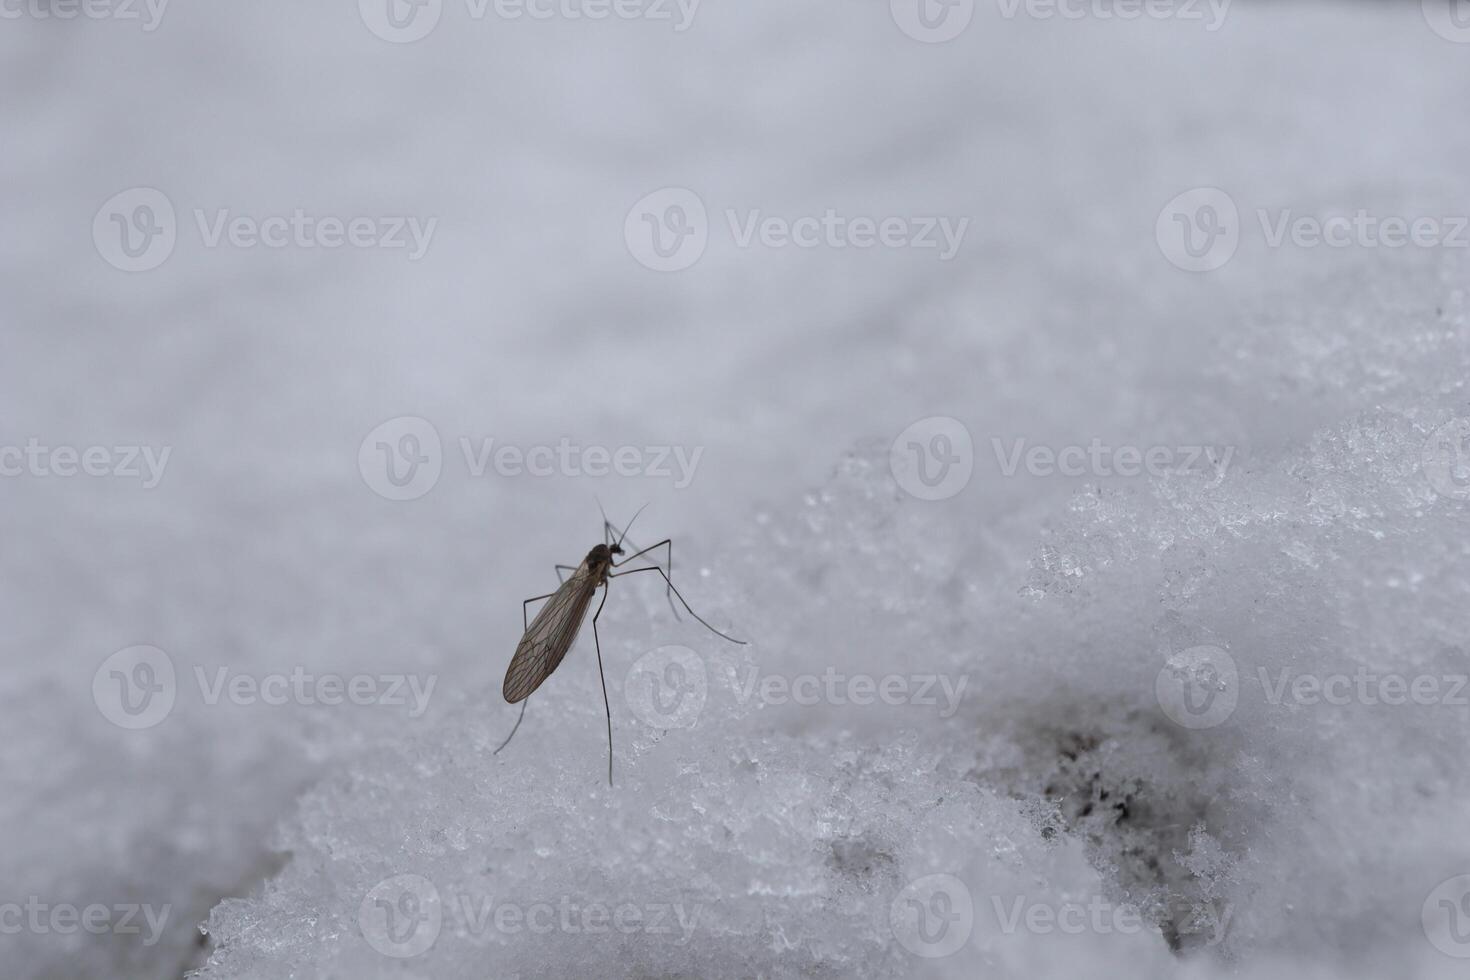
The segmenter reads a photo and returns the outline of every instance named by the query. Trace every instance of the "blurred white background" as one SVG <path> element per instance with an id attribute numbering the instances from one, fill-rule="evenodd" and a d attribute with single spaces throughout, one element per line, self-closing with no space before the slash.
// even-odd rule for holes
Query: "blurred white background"
<path id="1" fill-rule="evenodd" d="M 521 600 L 551 588 L 553 562 L 576 562 L 599 537 L 598 499 L 616 522 L 647 502 L 639 540 L 671 535 L 691 577 L 769 515 L 790 521 L 855 444 L 881 446 L 928 415 L 960 418 L 975 438 L 975 476 L 962 493 L 923 512 L 937 555 L 970 549 L 1014 596 L 1051 520 L 1086 480 L 998 475 L 991 437 L 1045 444 L 1232 445 L 1240 468 L 1297 451 L 1318 431 L 1384 405 L 1453 412 L 1464 406 L 1463 250 L 1271 246 L 1256 214 L 1465 214 L 1470 45 L 1436 33 L 1420 4 L 1239 3 L 1160 17 L 1038 17 L 999 3 L 959 4 L 974 17 L 945 43 L 926 43 L 902 3 L 706 2 L 658 17 L 509 19 L 458 0 L 392 7 L 421 39 L 404 44 L 373 3 L 111 6 L 77 17 L 59 0 L 3 8 L 0 444 L 170 449 L 162 480 L 25 474 L 0 478 L 0 739 L 5 771 L 0 901 L 169 904 L 173 915 L 158 942 L 28 930 L 0 936 L 7 977 L 172 977 L 203 962 L 195 927 L 221 899 L 249 894 L 283 862 L 270 836 L 301 792 L 366 744 L 430 726 L 451 705 L 488 705 L 509 725 L 499 681 L 520 631 Z M 318 673 L 434 672 L 440 687 L 427 713 L 202 703 L 192 671 L 260 674 L 300 667 Z M 519 446 L 675 447 L 701 455 L 687 487 L 666 476 L 471 475 L 460 440 Z M 821 216 L 830 209 L 849 218 L 968 221 L 957 249 L 742 246 L 728 218 Z M 92 678 L 110 654 L 141 643 L 165 650 L 180 673 L 178 702 L 160 725 L 124 732 L 97 710 Z M 432 227 L 425 249 L 209 244 L 215 221 L 293 215 Z M 401 416 L 427 419 L 442 441 L 440 479 L 417 500 L 385 500 L 358 462 L 368 433 Z M 1239 248 L 1209 272 L 1181 271 L 1156 227 L 1176 194 L 1219 187 L 1239 209 Z M 650 270 L 638 202 L 670 187 L 698 196 L 708 245 L 686 269 Z M 138 215 L 136 187 L 159 191 L 173 209 L 173 248 L 126 272 L 107 235 Z M 595 726 L 577 733 L 596 759 Z"/>

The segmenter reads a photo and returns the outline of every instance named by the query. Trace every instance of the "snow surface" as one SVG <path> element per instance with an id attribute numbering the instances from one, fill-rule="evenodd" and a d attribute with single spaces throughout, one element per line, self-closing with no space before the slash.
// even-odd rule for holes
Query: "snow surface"
<path id="1" fill-rule="evenodd" d="M 1235 4 L 1218 33 L 1189 22 L 1007 19 L 983 3 L 966 33 L 942 46 L 904 37 L 884 4 L 709 3 L 686 33 L 653 23 L 469 21 L 458 5 L 417 45 L 384 44 L 348 5 L 169 8 L 156 32 L 120 22 L 21 17 L 0 33 L 7 83 L 0 443 L 172 446 L 164 481 L 3 478 L 0 709 L 2 903 L 141 904 L 170 910 L 161 935 L 0 930 L 5 977 L 402 978 L 514 976 L 1462 977 L 1467 951 L 1429 925 L 1445 882 L 1470 872 L 1466 706 L 1306 703 L 1277 696 L 1279 677 L 1465 675 L 1470 631 L 1470 506 L 1423 464 L 1434 434 L 1470 414 L 1465 248 L 1267 248 L 1253 211 L 1464 215 L 1470 49 L 1430 32 L 1419 5 Z M 615 723 L 617 785 L 606 786 L 602 702 L 589 635 L 534 698 L 516 742 L 491 755 L 516 718 L 498 686 L 521 626 L 519 605 L 598 539 L 597 496 L 616 520 L 647 500 L 638 540 L 674 535 L 676 580 L 697 610 L 750 645 L 737 648 L 672 615 L 653 575 L 617 583 L 599 624 Z M 712 211 L 971 216 L 966 243 L 951 263 L 922 252 L 737 248 L 725 233 L 690 270 L 655 274 L 632 261 L 622 236 L 629 207 L 663 186 L 695 188 Z M 202 248 L 192 208 L 277 215 L 299 206 L 319 213 L 439 216 L 429 254 Z M 695 480 L 471 477 L 457 456 L 457 439 L 704 448 Z M 209 703 L 191 689 L 194 668 L 256 677 L 291 672 L 435 676 L 429 709 Z M 1229 470 L 1134 480 L 1003 474 L 990 440 L 1033 444 L 1232 447 Z M 127 275 L 101 261 L 89 235 L 100 204 L 132 185 L 162 188 L 181 213 L 180 245 L 160 269 Z M 1164 260 L 1154 224 L 1166 201 L 1194 186 L 1228 189 L 1250 228 L 1227 266 L 1191 275 Z M 421 500 L 389 502 L 364 485 L 357 450 L 375 425 L 406 414 L 430 419 L 446 443 L 444 476 Z M 97 710 L 93 677 L 113 652 L 144 643 L 166 651 L 180 674 L 178 703 L 159 725 L 127 732 Z M 920 501 L 895 482 L 890 444 L 927 416 L 957 417 L 974 437 L 974 477 L 955 497 Z M 795 704 L 751 691 L 829 673 L 966 682 L 956 704 Z M 1223 666 L 1228 716 L 1204 728 L 1185 725 L 1170 680 Z M 659 700 L 658 677 L 693 685 L 695 707 Z"/>

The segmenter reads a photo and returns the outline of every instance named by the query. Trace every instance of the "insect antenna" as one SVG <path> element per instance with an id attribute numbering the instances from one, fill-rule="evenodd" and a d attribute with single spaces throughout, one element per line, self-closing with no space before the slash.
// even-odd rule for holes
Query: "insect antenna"
<path id="1" fill-rule="evenodd" d="M 623 530 L 617 541 L 617 547 L 620 548 L 623 540 L 626 535 L 631 528 L 636 519 L 649 504 L 645 504 L 640 506 Z M 605 515 L 603 520 L 606 522 Z"/>

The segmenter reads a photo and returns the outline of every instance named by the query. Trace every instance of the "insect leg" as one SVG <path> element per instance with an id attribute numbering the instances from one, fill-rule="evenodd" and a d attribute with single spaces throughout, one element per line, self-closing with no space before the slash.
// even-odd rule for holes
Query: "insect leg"
<path id="1" fill-rule="evenodd" d="M 597 629 L 597 620 L 606 601 L 608 590 L 604 582 L 604 590 L 602 599 L 596 612 L 593 617 L 593 624 L 594 640 L 597 652 L 599 671 L 603 691 L 607 724 L 609 755 L 609 765 L 608 770 L 609 786 L 613 786 L 613 751 L 610 706 L 608 699 L 604 672 L 600 649 L 600 640 Z"/>
<path id="2" fill-rule="evenodd" d="M 668 555 L 671 563 L 671 539 L 665 539 L 647 548 L 638 550 L 621 561 L 617 563 L 617 567 L 624 565 L 636 559 L 649 552 L 654 551 L 661 547 L 668 546 Z"/>
<path id="3" fill-rule="evenodd" d="M 629 547 L 636 553 L 619 564 L 624 564 L 651 551 L 655 551 L 660 547 L 666 547 L 668 572 L 670 577 L 672 573 L 672 560 L 671 539 L 667 539 L 647 549 L 641 549 L 628 538 Z M 678 613 L 677 608 L 674 604 L 670 586 L 666 591 L 666 598 L 676 620 L 682 620 L 682 616 Z M 656 566 L 657 562 L 652 559 L 644 559 L 652 561 Z M 613 526 L 614 531 L 618 530 Z"/>
<path id="4" fill-rule="evenodd" d="M 563 570 L 570 570 L 575 571 L 576 566 L 559 564 L 554 566 L 558 576 L 559 582 L 564 584 L 565 580 L 562 576 Z"/>
<path id="5" fill-rule="evenodd" d="M 527 618 L 527 608 L 529 603 L 552 597 L 557 593 L 554 592 L 543 595 L 529 598 L 523 601 L 523 630 L 529 630 L 529 626 Z"/>
<path id="6" fill-rule="evenodd" d="M 694 618 L 712 632 L 725 639 L 741 645 L 746 645 L 745 641 L 738 640 L 716 629 L 696 613 L 669 579 L 667 575 L 660 566 L 655 565 L 637 568 L 618 573 L 610 573 L 609 578 L 619 577 L 623 575 L 652 570 L 657 571 L 663 576 L 669 588 Z"/>
<path id="7" fill-rule="evenodd" d="M 494 750 L 492 754 L 497 754 L 509 744 L 524 718 L 524 716 L 529 699 L 522 700 L 522 707 L 516 723 L 512 730 L 498 748 Z"/>

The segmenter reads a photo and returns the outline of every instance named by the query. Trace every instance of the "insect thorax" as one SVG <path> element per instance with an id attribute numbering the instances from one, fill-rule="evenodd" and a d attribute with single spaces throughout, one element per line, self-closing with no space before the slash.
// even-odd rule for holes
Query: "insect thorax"
<path id="1" fill-rule="evenodd" d="M 594 578 L 599 581 L 603 578 L 612 565 L 613 557 L 611 549 L 605 544 L 598 544 L 591 549 L 584 560 L 584 563 Z"/>

